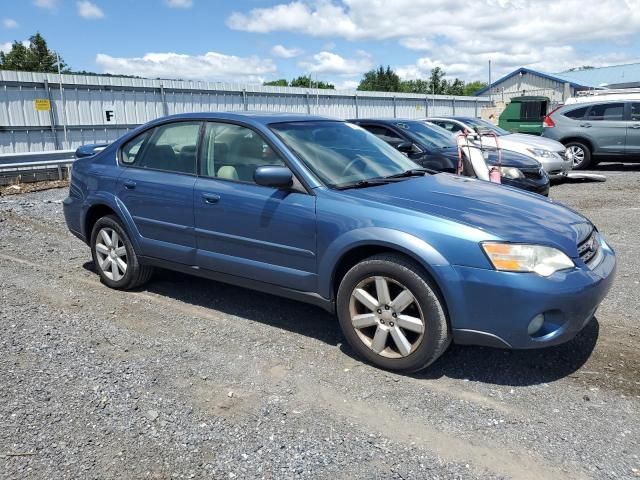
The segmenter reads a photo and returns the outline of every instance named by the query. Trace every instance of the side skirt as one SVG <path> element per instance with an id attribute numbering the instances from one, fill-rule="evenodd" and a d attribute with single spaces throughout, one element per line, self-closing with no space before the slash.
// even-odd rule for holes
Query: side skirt
<path id="1" fill-rule="evenodd" d="M 203 269 L 197 266 L 185 265 L 152 257 L 141 256 L 139 258 L 141 263 L 147 265 L 188 274 L 245 288 L 283 297 L 317 306 L 325 310 L 330 313 L 335 313 L 335 302 L 321 296 L 316 293 L 300 291 L 282 287 L 272 284 L 207 269 Z"/>

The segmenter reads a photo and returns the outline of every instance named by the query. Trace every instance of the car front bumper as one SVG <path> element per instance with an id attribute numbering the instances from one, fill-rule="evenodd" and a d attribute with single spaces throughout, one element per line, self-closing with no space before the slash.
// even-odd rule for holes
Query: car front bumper
<path id="1" fill-rule="evenodd" d="M 571 159 L 565 156 L 565 152 L 557 152 L 551 157 L 535 157 L 541 164 L 543 168 L 550 178 L 555 179 L 566 176 L 573 168 L 573 163 Z"/>
<path id="2" fill-rule="evenodd" d="M 531 273 L 515 273 L 460 266 L 454 267 L 460 284 L 452 304 L 450 310 L 454 342 L 462 344 L 470 344 L 519 349 L 538 348 L 560 344 L 570 340 L 592 319 L 599 305 L 609 291 L 615 277 L 616 259 L 613 250 L 602 240 L 602 258 L 599 264 L 592 269 L 583 264 L 571 270 L 557 272 L 547 278 Z M 545 316 L 542 328 L 530 335 L 527 329 L 533 318 L 541 314 Z"/>

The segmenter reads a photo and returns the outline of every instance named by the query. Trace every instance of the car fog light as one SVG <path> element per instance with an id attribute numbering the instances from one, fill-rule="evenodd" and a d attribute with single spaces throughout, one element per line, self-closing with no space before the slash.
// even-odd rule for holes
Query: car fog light
<path id="1" fill-rule="evenodd" d="M 544 321 L 544 315 L 542 314 L 538 314 L 531 320 L 528 326 L 528 333 L 531 337 L 532 336 L 540 330 L 543 325 Z"/>

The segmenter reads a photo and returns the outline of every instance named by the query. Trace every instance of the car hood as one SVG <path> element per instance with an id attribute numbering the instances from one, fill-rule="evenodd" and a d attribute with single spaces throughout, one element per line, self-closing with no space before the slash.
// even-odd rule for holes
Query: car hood
<path id="1" fill-rule="evenodd" d="M 518 190 L 488 182 L 447 174 L 439 174 L 422 177 L 415 177 L 404 181 L 366 188 L 345 190 L 341 192 L 352 197 L 415 211 L 443 218 L 477 228 L 503 240 L 511 242 L 545 244 L 559 248 L 571 257 L 577 257 L 577 244 L 588 236 L 594 227 L 588 219 L 568 208 L 537 195 L 525 193 Z"/>
<path id="2" fill-rule="evenodd" d="M 500 136 L 499 139 L 500 145 L 506 148 L 510 142 L 516 142 L 521 144 L 525 144 L 531 148 L 535 148 L 558 152 L 564 152 L 566 148 L 563 144 L 554 140 L 538 136 L 518 133 L 513 133 L 508 135 Z"/>

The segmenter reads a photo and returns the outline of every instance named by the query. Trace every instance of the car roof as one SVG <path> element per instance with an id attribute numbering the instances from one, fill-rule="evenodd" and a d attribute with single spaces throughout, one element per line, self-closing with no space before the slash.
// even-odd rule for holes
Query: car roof
<path id="1" fill-rule="evenodd" d="M 346 121 L 351 122 L 372 122 L 386 124 L 394 124 L 400 122 L 424 122 L 424 119 L 395 118 L 358 118 L 356 119 L 350 119 Z"/>
<path id="2" fill-rule="evenodd" d="M 177 120 L 224 120 L 239 121 L 247 123 L 268 125 L 275 123 L 309 121 L 341 121 L 334 118 L 303 114 L 253 111 L 247 111 L 235 112 L 200 112 L 176 114 L 158 119 L 158 121 Z"/>

